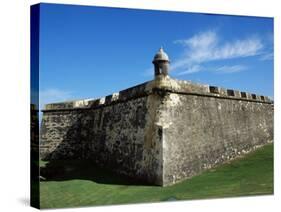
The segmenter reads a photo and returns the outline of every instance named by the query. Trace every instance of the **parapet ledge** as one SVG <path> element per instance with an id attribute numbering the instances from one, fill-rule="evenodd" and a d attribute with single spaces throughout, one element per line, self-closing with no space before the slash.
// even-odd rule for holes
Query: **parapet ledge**
<path id="1" fill-rule="evenodd" d="M 146 90 L 160 90 L 175 93 L 194 95 L 208 96 L 210 97 L 225 98 L 241 100 L 248 101 L 253 101 L 273 104 L 273 101 L 269 97 L 252 93 L 241 91 L 214 86 L 209 85 L 205 84 L 199 84 L 189 81 L 181 80 L 177 80 L 167 76 L 158 75 L 154 80 L 147 83 Z"/>
<path id="2" fill-rule="evenodd" d="M 158 91 L 192 95 L 209 96 L 209 97 L 224 98 L 234 99 L 248 101 L 253 101 L 265 103 L 273 104 L 273 102 L 269 97 L 246 92 L 229 89 L 227 89 L 220 87 L 202 84 L 193 83 L 192 81 L 178 80 L 174 79 L 168 76 L 159 75 L 155 79 L 121 91 L 101 98 L 95 99 L 88 99 L 55 103 L 45 105 L 43 111 L 54 110 L 84 109 L 88 109 L 93 108 L 100 107 L 120 102 L 124 102 L 128 100 L 145 96 Z"/>
<path id="3" fill-rule="evenodd" d="M 148 90 L 160 90 L 173 92 L 178 93 L 208 93 L 208 85 L 194 83 L 190 81 L 182 80 L 177 80 L 172 78 L 168 76 L 158 75 L 155 79 L 155 80 L 148 82 L 146 88 Z"/>
<path id="4" fill-rule="evenodd" d="M 127 101 L 131 99 L 141 97 L 149 94 L 147 90 L 145 89 L 146 85 L 150 82 L 146 82 L 146 83 L 141 84 L 121 91 L 107 96 L 96 99 L 91 99 L 81 100 L 62 102 L 56 103 L 46 104 L 43 110 L 43 111 L 56 110 L 60 110 L 79 109 L 87 109 L 100 107 L 116 103 L 121 102 Z"/>
<path id="5" fill-rule="evenodd" d="M 211 94 L 219 97 L 230 98 L 238 99 L 248 101 L 253 101 L 265 103 L 273 104 L 273 101 L 268 97 L 263 95 L 259 95 L 254 93 L 250 93 L 245 91 L 241 91 L 230 89 L 214 86 L 209 86 L 209 93 Z"/>
<path id="6" fill-rule="evenodd" d="M 90 101 L 94 100 L 92 99 L 86 99 L 82 100 L 69 101 L 54 103 L 46 104 L 43 110 L 54 110 L 54 109 L 58 110 L 62 109 L 79 108 L 83 108 L 88 106 Z"/>

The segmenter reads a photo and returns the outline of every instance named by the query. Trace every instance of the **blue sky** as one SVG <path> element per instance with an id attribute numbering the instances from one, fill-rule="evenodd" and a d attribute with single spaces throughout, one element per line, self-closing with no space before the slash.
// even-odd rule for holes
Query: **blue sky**
<path id="1" fill-rule="evenodd" d="M 40 19 L 40 104 L 69 100 L 101 97 L 144 82 L 153 79 L 153 67 L 152 60 L 159 47 L 163 46 L 171 61 L 171 68 L 170 75 L 175 78 L 240 90 L 269 96 L 273 98 L 273 19 L 269 18 L 204 14 L 196 13 L 143 10 L 51 4 L 41 4 Z"/>

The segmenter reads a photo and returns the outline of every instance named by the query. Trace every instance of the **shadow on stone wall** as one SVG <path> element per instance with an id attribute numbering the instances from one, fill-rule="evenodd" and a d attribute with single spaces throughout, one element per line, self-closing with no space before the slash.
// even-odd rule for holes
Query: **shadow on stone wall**
<path id="1" fill-rule="evenodd" d="M 143 182 L 132 179 L 125 176 L 119 175 L 109 170 L 104 169 L 99 167 L 92 162 L 88 160 L 52 160 L 42 167 L 40 167 L 40 175 L 42 181 L 62 181 L 78 179 L 83 180 L 89 180 L 99 184 L 106 184 L 127 185 L 149 185 Z"/>
<path id="2" fill-rule="evenodd" d="M 92 137 L 89 129 L 82 124 L 83 120 L 88 122 L 87 126 L 93 125 L 93 118 L 87 119 L 83 114 L 78 112 L 70 117 L 67 116 L 63 113 L 58 112 L 56 116 L 51 119 L 45 121 L 42 125 L 41 134 L 45 134 L 46 139 L 41 139 L 41 147 L 40 154 L 42 159 L 47 161 L 58 160 L 79 159 L 83 159 L 88 158 L 89 154 L 86 153 L 90 151 L 90 147 L 85 145 L 89 145 L 89 141 L 91 141 Z M 72 122 L 71 126 L 65 127 L 64 122 L 68 122 L 66 121 Z M 56 146 L 55 150 L 51 150 L 50 145 Z M 57 141 L 56 142 L 57 138 L 62 138 L 62 141 Z M 54 124 L 59 126 L 53 127 Z M 55 130 L 51 129 L 54 128 Z"/>
<path id="3" fill-rule="evenodd" d="M 124 140 L 115 142 L 111 147 L 110 153 L 109 151 L 105 139 L 106 128 L 110 122 L 109 119 L 113 117 L 108 113 L 103 113 L 103 117 L 94 118 L 96 114 L 95 114 L 90 111 L 86 114 L 78 111 L 70 116 L 72 125 L 67 128 L 67 132 L 65 133 L 66 128 L 62 126 L 56 129 L 56 137 L 60 137 L 64 134 L 63 139 L 55 149 L 51 153 L 45 152 L 41 153 L 42 160 L 48 162 L 44 167 L 40 167 L 40 173 L 41 179 L 48 181 L 60 181 L 76 179 L 86 180 L 90 180 L 97 183 L 110 184 L 133 185 L 148 185 L 145 181 L 130 178 L 124 175 L 117 174 L 109 170 L 118 170 L 118 167 L 127 168 L 133 167 L 134 162 L 131 157 L 124 157 L 123 153 L 132 153 L 133 150 L 128 149 L 129 147 L 126 137 L 120 137 Z M 70 119 L 67 117 L 58 116 L 44 123 L 42 130 L 44 131 L 49 124 L 50 128 L 54 122 L 63 125 L 64 119 Z M 97 132 L 93 132 L 93 125 L 100 126 Z M 52 135 L 48 135 L 48 140 L 52 140 Z M 44 148 L 44 139 L 42 143 L 42 148 Z M 95 119 L 98 123 L 93 123 Z M 98 155 L 94 153 L 98 151 Z M 48 146 L 48 141 L 45 142 Z M 133 170 L 130 170 L 132 175 Z"/>

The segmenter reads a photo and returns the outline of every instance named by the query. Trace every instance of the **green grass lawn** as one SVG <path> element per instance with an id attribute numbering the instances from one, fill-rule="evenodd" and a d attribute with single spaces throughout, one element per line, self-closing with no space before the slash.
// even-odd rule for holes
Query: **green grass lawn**
<path id="1" fill-rule="evenodd" d="M 214 169 L 205 172 L 200 175 L 172 186 L 166 187 L 133 184 L 127 179 L 114 175 L 111 173 L 100 169 L 84 161 L 56 161 L 54 165 L 44 162 L 39 162 L 42 167 L 54 169 L 54 173 L 50 174 L 46 181 L 40 182 L 41 208 L 52 208 L 81 206 L 98 205 L 121 204 L 164 201 L 197 199 L 240 196 L 268 194 L 273 194 L 273 144 L 269 144 L 247 155 L 243 158 L 238 159 Z"/>

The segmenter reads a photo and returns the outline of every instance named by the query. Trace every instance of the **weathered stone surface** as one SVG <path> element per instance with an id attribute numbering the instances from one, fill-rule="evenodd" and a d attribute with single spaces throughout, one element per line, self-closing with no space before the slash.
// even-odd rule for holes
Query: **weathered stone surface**
<path id="1" fill-rule="evenodd" d="M 228 99 L 215 98 L 168 93 L 165 98 L 162 110 L 163 116 L 163 123 L 169 123 L 163 131 L 163 153 L 164 165 L 163 163 L 164 185 L 172 184 L 183 179 L 189 178 L 207 169 L 222 163 L 254 149 L 264 144 L 273 140 L 273 112 L 270 104 L 267 104 Z"/>
<path id="2" fill-rule="evenodd" d="M 195 84 L 188 81 L 180 81 L 159 75 L 153 80 L 97 100 L 92 99 L 46 105 L 42 119 L 40 149 L 41 157 L 47 159 L 87 159 L 95 161 L 99 165 L 111 169 L 119 173 L 150 183 L 163 186 L 172 184 L 200 173 L 204 170 L 222 163 L 254 149 L 273 140 L 273 114 L 272 103 L 268 97 L 206 85 Z"/>
<path id="3" fill-rule="evenodd" d="M 161 144 L 157 140 L 158 134 L 154 133 L 154 127 L 153 123 L 157 108 L 158 97 L 154 95 L 142 97 L 125 102 L 88 110 L 63 110 L 45 111 L 42 122 L 41 135 L 41 154 L 42 158 L 50 160 L 55 159 L 83 159 L 87 158 L 93 160 L 100 165 L 115 170 L 119 173 L 135 177 L 140 180 L 147 181 L 151 183 L 162 184 L 161 153 Z"/>

